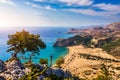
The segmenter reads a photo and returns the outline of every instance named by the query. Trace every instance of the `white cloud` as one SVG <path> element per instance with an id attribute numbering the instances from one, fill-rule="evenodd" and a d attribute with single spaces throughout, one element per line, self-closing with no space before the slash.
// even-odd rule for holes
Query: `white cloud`
<path id="1" fill-rule="evenodd" d="M 70 11 L 82 14 L 87 15 L 93 16 L 97 16 L 110 17 L 116 17 L 119 13 L 120 15 L 120 5 L 115 5 L 102 3 L 100 4 L 96 4 L 91 6 L 93 7 L 87 9 L 69 9 L 69 11 Z M 100 10 L 95 10 L 92 8 L 95 7 L 97 9 L 102 9 Z"/>
<path id="2" fill-rule="evenodd" d="M 15 6 L 17 5 L 13 3 L 12 0 L 0 0 L 0 3 L 5 4 L 12 5 L 10 6 Z"/>
<path id="3" fill-rule="evenodd" d="M 91 9 L 78 9 L 80 10 L 76 9 L 70 9 L 69 11 L 75 12 L 87 15 L 94 16 L 98 14 L 97 12 Z"/>
<path id="4" fill-rule="evenodd" d="M 46 0 L 35 0 L 33 1 L 37 1 L 42 2 Z"/>
<path id="5" fill-rule="evenodd" d="M 31 6 L 35 8 L 40 8 L 41 10 L 42 7 L 38 5 L 34 4 L 30 2 L 25 2 L 26 5 Z"/>
<path id="6" fill-rule="evenodd" d="M 92 4 L 94 2 L 91 0 L 59 0 L 60 2 L 67 3 L 69 5 L 77 5 L 84 6 L 88 6 Z"/>
<path id="7" fill-rule="evenodd" d="M 69 11 L 78 13 L 91 16 L 97 16 L 110 17 L 116 17 L 116 12 L 102 11 L 96 11 L 92 9 L 70 9 Z"/>
<path id="8" fill-rule="evenodd" d="M 42 6 L 35 4 L 34 4 L 30 2 L 25 2 L 26 5 L 31 6 L 35 8 L 43 9 L 55 11 L 57 9 L 55 9 L 50 6 Z"/>
<path id="9" fill-rule="evenodd" d="M 92 4 L 93 2 L 93 0 L 33 0 L 33 1 L 46 2 L 53 2 L 51 3 L 55 2 L 66 3 L 68 5 L 75 5 L 84 6 L 88 6 Z"/>
<path id="10" fill-rule="evenodd" d="M 93 5 L 93 7 L 96 7 L 103 10 L 108 11 L 119 11 L 120 13 L 120 5 L 115 5 L 102 3 L 100 4 Z"/>
<path id="11" fill-rule="evenodd" d="M 48 10 L 56 11 L 55 10 L 57 9 L 55 9 L 50 6 L 45 6 L 44 8 Z"/>

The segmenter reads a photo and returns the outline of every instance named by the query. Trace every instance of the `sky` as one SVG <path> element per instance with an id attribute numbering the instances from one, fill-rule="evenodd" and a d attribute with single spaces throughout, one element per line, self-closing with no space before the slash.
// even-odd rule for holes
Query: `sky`
<path id="1" fill-rule="evenodd" d="M 103 25 L 108 24 L 114 22 L 120 22 L 120 0 L 0 0 L 0 25 L 1 27 L 8 26 L 63 26 L 67 27 L 72 26 L 81 26 L 98 25 Z"/>

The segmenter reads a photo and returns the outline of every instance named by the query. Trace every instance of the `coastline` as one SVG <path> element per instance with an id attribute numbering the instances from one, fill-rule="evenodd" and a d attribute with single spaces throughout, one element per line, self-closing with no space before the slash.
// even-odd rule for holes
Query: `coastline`
<path id="1" fill-rule="evenodd" d="M 108 53 L 104 51 L 100 48 L 86 48 L 81 45 L 77 45 L 79 46 L 73 46 L 67 47 L 69 51 L 68 50 L 68 54 L 64 57 L 65 62 L 62 66 L 62 69 L 66 71 L 66 70 L 70 70 L 68 71 L 72 72 L 72 74 L 78 75 L 80 77 L 85 78 L 84 73 L 84 72 L 88 71 L 92 74 L 87 77 L 89 78 L 95 78 L 99 73 L 100 75 L 100 66 L 102 63 L 106 63 L 108 65 L 112 65 L 116 66 L 120 65 L 120 63 L 118 63 L 111 60 L 114 60 L 119 61 L 119 59 L 116 59 L 114 56 L 107 54 Z M 92 57 L 91 59 L 87 59 L 88 56 Z M 109 61 L 106 61 L 107 59 Z M 120 72 L 120 71 L 118 72 L 119 74 Z M 96 69 L 98 70 L 93 70 Z M 105 58 L 106 60 L 104 60 Z"/>

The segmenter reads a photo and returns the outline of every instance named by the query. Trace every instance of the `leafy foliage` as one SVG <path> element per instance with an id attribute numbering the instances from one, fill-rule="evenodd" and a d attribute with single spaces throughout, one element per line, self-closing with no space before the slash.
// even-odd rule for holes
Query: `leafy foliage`
<path id="1" fill-rule="evenodd" d="M 115 70 L 120 70 L 120 66 L 115 68 L 117 69 Z"/>
<path id="2" fill-rule="evenodd" d="M 23 54 L 27 53 L 26 52 L 30 53 L 28 56 L 30 57 L 26 59 L 29 59 L 30 62 L 32 58 L 32 56 L 35 56 L 35 54 L 39 54 L 40 49 L 47 47 L 46 46 L 44 42 L 40 39 L 40 35 L 37 35 L 31 34 L 28 32 L 24 30 L 20 32 L 17 32 L 14 34 L 8 36 L 9 40 L 8 39 L 7 43 L 9 46 L 9 50 L 8 48 L 7 52 L 12 52 L 12 54 L 13 52 L 12 57 L 17 57 L 17 55 L 18 53 Z"/>
<path id="3" fill-rule="evenodd" d="M 107 78 L 105 79 L 108 79 L 110 75 L 109 68 L 109 67 L 104 64 L 101 65 L 101 71 L 102 69 L 101 73 Z"/>
<path id="4" fill-rule="evenodd" d="M 62 56 L 61 59 L 60 57 L 57 61 L 56 59 L 56 64 L 58 67 L 62 66 L 60 65 L 64 63 L 64 60 Z"/>
<path id="5" fill-rule="evenodd" d="M 39 62 L 41 64 L 48 64 L 48 59 L 47 58 L 45 59 L 41 58 Z"/>
<path id="6" fill-rule="evenodd" d="M 107 80 L 105 76 L 103 75 L 98 75 L 97 78 L 91 79 L 94 80 Z"/>
<path id="7" fill-rule="evenodd" d="M 19 58 L 15 57 L 13 57 L 11 58 L 5 62 L 11 61 L 11 62 L 15 60 L 15 61 L 19 61 Z"/>

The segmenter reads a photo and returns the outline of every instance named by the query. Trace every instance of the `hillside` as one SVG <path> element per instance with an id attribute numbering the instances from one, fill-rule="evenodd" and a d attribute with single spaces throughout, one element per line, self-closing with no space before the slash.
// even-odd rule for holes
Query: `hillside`
<path id="1" fill-rule="evenodd" d="M 66 39 L 58 39 L 54 45 L 52 46 L 65 46 L 63 47 L 69 46 L 82 44 L 88 46 L 89 46 L 90 42 L 90 41 L 92 38 L 92 36 L 83 36 L 85 37 L 77 35 L 76 36 Z"/>
<path id="2" fill-rule="evenodd" d="M 80 45 L 78 46 L 76 46 L 68 47 L 69 51 L 69 54 L 65 56 L 65 62 L 62 66 L 63 69 L 66 70 L 71 70 L 69 71 L 73 73 L 72 74 L 78 75 L 79 77 L 84 78 L 89 78 L 87 79 L 91 80 L 96 77 L 100 74 L 101 74 L 100 67 L 101 64 L 104 63 L 107 65 L 111 65 L 111 68 L 109 68 L 115 72 L 115 74 L 111 77 L 114 77 L 115 80 L 119 79 L 118 78 L 118 76 L 120 72 L 120 70 L 115 69 L 118 67 L 120 67 L 120 60 L 106 53 L 106 52 L 99 48 L 86 48 Z"/>

